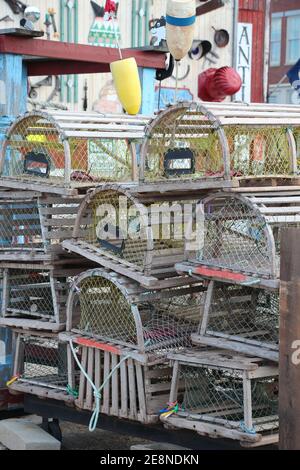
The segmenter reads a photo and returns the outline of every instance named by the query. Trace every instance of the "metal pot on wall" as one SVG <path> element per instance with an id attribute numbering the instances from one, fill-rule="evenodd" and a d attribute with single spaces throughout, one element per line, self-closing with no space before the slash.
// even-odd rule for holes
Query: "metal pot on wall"
<path id="1" fill-rule="evenodd" d="M 230 40 L 230 36 L 227 30 L 223 29 L 220 29 L 218 30 L 213 27 L 212 27 L 215 32 L 214 39 L 216 45 L 220 48 L 222 48 L 227 46 Z"/>

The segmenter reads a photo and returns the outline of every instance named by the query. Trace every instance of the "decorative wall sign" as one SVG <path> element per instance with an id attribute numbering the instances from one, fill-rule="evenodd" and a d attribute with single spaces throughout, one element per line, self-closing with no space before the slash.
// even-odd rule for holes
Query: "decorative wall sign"
<path id="1" fill-rule="evenodd" d="M 166 40 L 166 19 L 163 15 L 162 17 L 158 19 L 154 19 L 150 20 L 149 25 L 149 30 L 151 34 L 150 45 L 155 46 L 159 46 L 163 43 L 162 42 Z"/>
<path id="2" fill-rule="evenodd" d="M 161 87 L 160 105 L 160 109 L 165 109 L 168 104 L 173 103 L 176 101 L 185 101 L 189 101 L 193 100 L 193 95 L 189 89 L 187 88 L 178 88 L 177 91 L 177 95 L 176 92 L 176 88 L 174 87 Z M 155 87 L 155 107 L 157 110 L 158 106 L 159 92 L 159 87 Z M 176 96 L 176 100 L 175 99 L 175 94 Z"/>
<path id="3" fill-rule="evenodd" d="M 237 38 L 238 42 L 237 55 L 237 72 L 241 75 L 242 81 L 242 86 L 239 92 L 235 95 L 235 99 L 239 101 L 251 102 L 251 83 L 252 61 L 252 39 L 253 25 L 250 23 L 238 23 L 238 31 Z"/>

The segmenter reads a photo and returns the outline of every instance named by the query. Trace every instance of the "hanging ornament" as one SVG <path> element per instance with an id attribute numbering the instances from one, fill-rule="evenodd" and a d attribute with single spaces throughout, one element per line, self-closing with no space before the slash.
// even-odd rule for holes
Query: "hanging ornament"
<path id="1" fill-rule="evenodd" d="M 195 0 L 168 0 L 167 6 L 166 23 L 166 38 L 168 46 L 170 52 L 177 61 L 181 60 L 189 51 L 191 49 L 193 42 L 196 17 L 196 7 Z"/>

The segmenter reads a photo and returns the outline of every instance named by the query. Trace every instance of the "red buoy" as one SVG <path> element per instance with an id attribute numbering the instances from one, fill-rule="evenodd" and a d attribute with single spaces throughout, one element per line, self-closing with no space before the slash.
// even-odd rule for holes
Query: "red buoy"
<path id="1" fill-rule="evenodd" d="M 224 100 L 227 96 L 231 96 L 237 93 L 240 89 L 242 85 L 242 81 L 240 75 L 232 68 L 228 66 L 217 69 L 211 68 L 203 72 L 199 75 L 198 82 L 198 96 L 201 100 L 206 101 L 212 101 L 219 102 Z"/>

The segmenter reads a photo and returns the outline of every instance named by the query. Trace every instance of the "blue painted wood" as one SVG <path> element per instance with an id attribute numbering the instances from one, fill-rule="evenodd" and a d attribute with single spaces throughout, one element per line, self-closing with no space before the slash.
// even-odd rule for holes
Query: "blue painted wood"
<path id="1" fill-rule="evenodd" d="M 26 102 L 27 94 L 27 78 L 26 65 L 24 64 L 22 56 L 10 54 L 0 54 L 0 116 L 17 116 L 25 112 L 27 106 Z"/>
<path id="2" fill-rule="evenodd" d="M 7 129 L 10 125 L 15 117 L 26 112 L 27 106 L 27 71 L 22 56 L 10 54 L 0 54 L 0 146 L 5 136 Z M 12 334 L 10 329 L 0 328 L 0 389 L 5 388 L 7 382 L 12 375 Z M 0 283 L 0 306 L 2 297 L 1 281 Z"/>
<path id="3" fill-rule="evenodd" d="M 146 68 L 142 69 L 140 67 L 140 77 L 142 85 L 142 102 L 141 113 L 145 115 L 153 115 L 155 108 L 155 79 L 156 69 L 150 69 Z"/>

